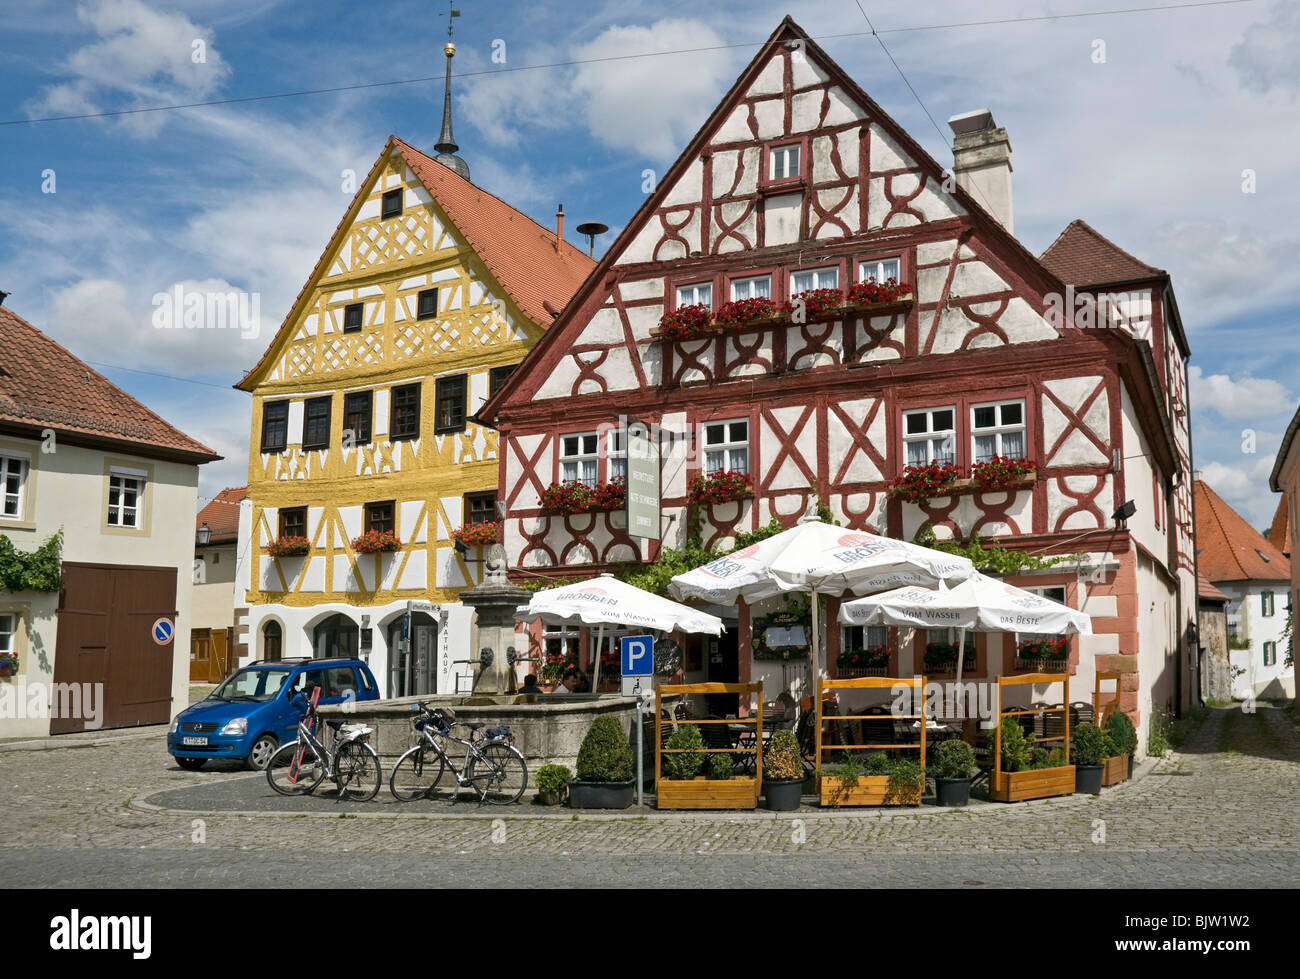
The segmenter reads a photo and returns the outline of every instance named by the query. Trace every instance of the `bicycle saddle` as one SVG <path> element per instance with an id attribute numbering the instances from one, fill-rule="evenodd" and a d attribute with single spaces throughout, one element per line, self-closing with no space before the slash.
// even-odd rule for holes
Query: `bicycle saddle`
<path id="1" fill-rule="evenodd" d="M 465 727 L 473 731 L 478 730 L 486 726 L 485 722 L 462 722 Z"/>

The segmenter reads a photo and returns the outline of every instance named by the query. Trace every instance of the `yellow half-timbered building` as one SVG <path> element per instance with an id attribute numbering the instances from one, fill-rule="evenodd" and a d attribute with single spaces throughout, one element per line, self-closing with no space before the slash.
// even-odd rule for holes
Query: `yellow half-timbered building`
<path id="1" fill-rule="evenodd" d="M 458 603 L 459 592 L 481 580 L 485 547 L 457 551 L 453 534 L 468 524 L 497 521 L 498 435 L 470 419 L 537 340 L 594 265 L 579 249 L 470 182 L 446 114 L 437 156 L 428 156 L 394 136 L 389 139 L 264 357 L 238 385 L 253 395 L 248 492 L 241 529 L 241 589 L 246 597 L 243 634 L 247 659 L 360 655 L 368 659 L 385 696 L 453 691 L 471 653 L 473 611 Z M 369 533 L 395 535 L 398 549 L 369 553 L 358 539 Z M 409 643 L 400 643 L 408 601 L 422 603 L 411 617 Z"/>

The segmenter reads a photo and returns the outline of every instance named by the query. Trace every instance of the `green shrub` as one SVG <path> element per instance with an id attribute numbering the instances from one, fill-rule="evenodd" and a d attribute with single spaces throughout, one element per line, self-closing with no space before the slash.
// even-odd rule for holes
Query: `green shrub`
<path id="1" fill-rule="evenodd" d="M 536 774 L 536 784 L 539 792 L 554 793 L 561 793 L 567 788 L 568 782 L 572 779 L 572 774 L 568 768 L 562 765 L 548 764 L 540 768 Z"/>
<path id="2" fill-rule="evenodd" d="M 1166 712 L 1154 711 L 1151 717 L 1149 725 L 1148 752 L 1151 756 L 1163 757 L 1169 753 L 1171 746 L 1169 735 L 1172 724 L 1169 716 Z"/>
<path id="3" fill-rule="evenodd" d="M 1106 756 L 1105 736 L 1100 728 L 1092 724 L 1084 723 L 1077 726 L 1072 733 L 1072 747 L 1075 764 L 1086 766 L 1101 765 Z"/>
<path id="4" fill-rule="evenodd" d="M 730 780 L 733 776 L 734 766 L 730 755 L 723 753 L 709 755 L 708 776 L 711 780 Z"/>
<path id="5" fill-rule="evenodd" d="M 1059 767 L 1066 765 L 1064 749 L 1056 749 L 1048 751 L 1040 747 L 1033 750 L 1034 757 L 1030 764 L 1026 766 L 1025 770 L 1035 770 Z"/>
<path id="6" fill-rule="evenodd" d="M 663 754 L 663 766 L 667 771 L 667 777 L 672 780 L 683 780 L 692 779 L 698 775 L 705 762 L 705 756 L 702 751 L 704 744 L 700 730 L 697 725 L 686 724 L 678 726 L 668 739 L 666 748 L 684 751 L 684 753 Z"/>
<path id="7" fill-rule="evenodd" d="M 891 763 L 889 758 L 883 753 L 873 753 L 866 756 L 863 762 L 863 774 L 870 776 L 877 776 L 889 774 L 891 770 Z"/>
<path id="8" fill-rule="evenodd" d="M 790 781 L 803 778 L 802 755 L 795 732 L 787 730 L 781 730 L 774 733 L 764 752 L 763 761 L 763 775 L 765 780 L 782 781 Z"/>
<path id="9" fill-rule="evenodd" d="M 940 743 L 934 752 L 933 763 L 937 777 L 948 779 L 966 778 L 972 776 L 976 769 L 973 748 L 963 740 L 953 738 Z"/>
<path id="10" fill-rule="evenodd" d="M 633 753 L 625 733 L 618 719 L 609 714 L 595 719 L 582 743 L 577 760 L 577 779 L 586 782 L 626 782 L 633 778 Z"/>
<path id="11" fill-rule="evenodd" d="M 1011 718 L 1001 720 L 1000 730 L 1001 738 L 1001 771 L 1012 772 L 1023 770 L 1031 764 L 1031 750 L 1033 746 L 1033 736 L 1026 734 L 1020 724 Z M 990 747 L 994 748 L 993 732 L 989 731 Z"/>
<path id="12" fill-rule="evenodd" d="M 1110 712 L 1105 722 L 1105 729 L 1112 739 L 1117 749 L 1117 754 L 1130 755 L 1135 753 L 1138 745 L 1137 733 L 1129 716 L 1123 710 L 1115 709 Z"/>
<path id="13" fill-rule="evenodd" d="M 924 783 L 925 773 L 918 760 L 911 758 L 897 758 L 889 761 L 889 782 L 885 797 L 885 803 L 903 801 L 909 792 L 914 792 L 917 785 Z"/>
<path id="14" fill-rule="evenodd" d="M 1124 755 L 1109 732 L 1103 732 L 1103 755 L 1106 759 Z"/>

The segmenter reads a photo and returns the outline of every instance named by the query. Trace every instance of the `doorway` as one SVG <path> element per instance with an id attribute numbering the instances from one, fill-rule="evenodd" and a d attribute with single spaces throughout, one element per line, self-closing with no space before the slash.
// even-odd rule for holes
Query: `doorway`
<path id="1" fill-rule="evenodd" d="M 388 627 L 388 642 L 390 671 L 388 697 L 397 697 L 437 694 L 437 675 L 438 629 L 436 620 L 424 612 L 415 612 L 410 617 L 410 631 L 409 642 L 404 636 L 407 620 L 407 615 L 399 615 Z"/>
<path id="2" fill-rule="evenodd" d="M 737 683 L 739 679 L 739 629 L 730 628 L 718 637 L 706 636 L 702 637 L 706 678 L 709 683 Z M 708 713 L 717 716 L 735 715 L 738 711 L 739 694 L 708 694 L 706 700 Z"/>
<path id="3" fill-rule="evenodd" d="M 314 630 L 313 643 L 314 659 L 332 658 L 357 658 L 359 643 L 359 630 L 357 624 L 343 614 L 334 614 L 322 622 Z"/>

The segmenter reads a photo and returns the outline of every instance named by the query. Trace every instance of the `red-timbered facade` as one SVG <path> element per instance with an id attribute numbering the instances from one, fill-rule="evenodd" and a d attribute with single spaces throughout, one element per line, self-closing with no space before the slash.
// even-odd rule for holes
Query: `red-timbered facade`
<path id="1" fill-rule="evenodd" d="M 788 17 L 767 42 L 515 375 L 481 413 L 502 432 L 501 497 L 508 506 L 505 541 L 512 568 L 559 577 L 612 570 L 686 541 L 689 480 L 701 473 L 728 469 L 748 472 L 752 491 L 731 502 L 700 505 L 704 544 L 724 548 L 738 530 L 795 520 L 821 499 L 846 527 L 912 539 L 929 523 L 938 539 L 980 538 L 1035 552 L 1089 555 L 1066 566 L 1011 579 L 1022 586 L 1060 589 L 1068 603 L 1092 613 L 1097 636 L 1071 640 L 1072 697 L 1088 699 L 1094 668 L 1122 670 L 1121 704 L 1142 719 L 1171 698 L 1195 608 L 1185 343 L 1166 274 L 1139 262 L 1076 221 L 1041 259 L 1030 253 L 987 209 L 877 105 Z M 540 503 L 547 486 L 572 478 L 599 485 L 624 472 L 619 426 L 628 418 L 659 426 L 666 439 L 661 471 L 663 544 L 631 538 L 621 510 L 563 513 Z M 693 303 L 713 307 L 759 295 L 782 304 L 811 288 L 839 288 L 892 277 L 910 286 L 904 295 L 825 319 L 795 311 L 676 340 L 661 336 L 661 317 Z M 966 485 L 919 505 L 891 495 L 890 485 L 908 462 L 947 459 L 962 468 L 992 453 L 1034 459 L 1038 470 L 1007 491 L 979 492 Z M 797 685 L 807 682 L 749 657 L 749 609 L 718 610 L 737 626 L 736 676 Z M 977 678 L 1012 669 L 1014 638 L 980 636 Z M 891 666 L 905 676 L 919 666 L 923 638 L 890 635 Z M 725 679 L 731 653 L 709 649 L 690 678 Z M 1138 513 L 1118 530 L 1111 514 L 1132 499 Z M 831 628 L 827 661 L 833 667 L 842 635 Z"/>

